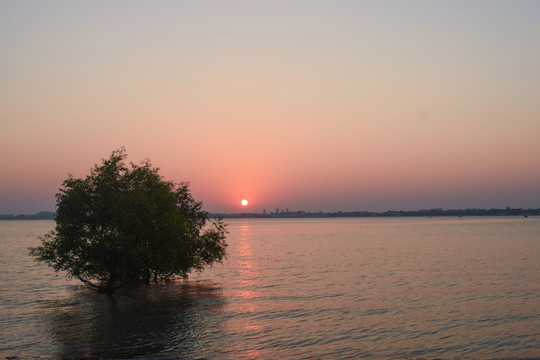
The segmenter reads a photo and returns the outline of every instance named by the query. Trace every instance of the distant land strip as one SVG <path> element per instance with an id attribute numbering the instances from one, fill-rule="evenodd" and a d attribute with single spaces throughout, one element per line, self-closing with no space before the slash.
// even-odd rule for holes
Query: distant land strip
<path id="1" fill-rule="evenodd" d="M 21 214 L 17 215 L 9 214 L 0 214 L 0 220 L 51 220 L 55 219 L 55 212 L 47 211 L 44 211 L 33 214 Z"/>
<path id="2" fill-rule="evenodd" d="M 540 208 L 534 209 L 511 208 L 510 207 L 499 209 L 480 209 L 476 208 L 468 209 L 453 209 L 447 210 L 440 208 L 407 211 L 401 210 L 391 210 L 383 212 L 359 211 L 315 212 L 282 210 L 276 209 L 276 212 L 248 213 L 209 213 L 210 217 L 217 218 L 327 218 L 350 217 L 438 217 L 447 216 L 445 217 L 479 216 L 521 216 L 525 217 L 532 216 L 540 216 Z M 33 214 L 21 214 L 17 215 L 11 214 L 0 214 L 0 220 L 54 220 L 56 213 L 49 211 L 43 211 Z"/>
<path id="3" fill-rule="evenodd" d="M 540 216 L 540 208 L 534 209 L 511 208 L 507 207 L 502 209 L 480 209 L 476 208 L 468 209 L 457 209 L 447 210 L 440 208 L 407 211 L 401 210 L 393 211 L 393 210 L 382 212 L 360 211 L 314 212 L 281 210 L 277 209 L 275 212 L 251 213 L 213 213 L 209 215 L 218 218 L 321 218 L 354 217 L 424 217 L 447 216 L 525 216 Z"/>

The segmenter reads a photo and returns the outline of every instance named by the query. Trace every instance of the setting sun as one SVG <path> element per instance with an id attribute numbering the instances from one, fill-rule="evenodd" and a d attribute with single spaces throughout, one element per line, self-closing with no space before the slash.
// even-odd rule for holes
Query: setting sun
<path id="1" fill-rule="evenodd" d="M 248 202 L 246 199 L 243 199 L 241 202 L 242 206 L 247 206 Z"/>

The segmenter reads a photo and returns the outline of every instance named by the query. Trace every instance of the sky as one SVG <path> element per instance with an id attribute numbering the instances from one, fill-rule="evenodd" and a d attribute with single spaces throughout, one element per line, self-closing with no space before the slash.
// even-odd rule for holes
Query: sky
<path id="1" fill-rule="evenodd" d="M 92 166 L 123 146 L 134 164 L 149 158 L 168 181 L 188 181 L 193 194 L 209 212 L 258 212 L 282 209 L 313 211 L 370 211 L 467 208 L 540 207 L 540 1 L 415 1 L 278 1 L 102 1 L 10 1 L 0 0 L 0 214 L 55 211 L 55 194 L 69 173 L 77 177 L 87 176 Z M 239 202 L 244 198 L 250 202 L 244 209 Z"/>

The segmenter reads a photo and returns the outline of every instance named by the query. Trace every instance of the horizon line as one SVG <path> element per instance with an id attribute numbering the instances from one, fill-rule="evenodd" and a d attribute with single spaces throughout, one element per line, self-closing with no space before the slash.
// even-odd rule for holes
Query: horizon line
<path id="1" fill-rule="evenodd" d="M 478 215 L 540 215 L 540 208 L 517 208 L 506 207 L 502 208 L 469 208 L 451 209 L 437 208 L 410 210 L 391 210 L 379 211 L 361 210 L 313 211 L 300 210 L 276 209 L 278 212 L 267 212 L 264 210 L 261 212 L 226 212 L 206 211 L 212 217 L 239 217 L 243 216 L 248 217 L 301 217 L 332 216 L 336 217 L 343 216 L 354 216 L 358 217 L 367 216 L 429 216 Z M 40 211 L 33 213 L 6 213 L 0 214 L 0 218 L 23 217 L 47 217 L 54 216 L 57 212 L 48 210 L 49 211 Z"/>

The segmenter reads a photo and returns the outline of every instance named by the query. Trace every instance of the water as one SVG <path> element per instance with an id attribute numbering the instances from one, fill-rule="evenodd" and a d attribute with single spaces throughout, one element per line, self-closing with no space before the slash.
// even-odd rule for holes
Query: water
<path id="1" fill-rule="evenodd" d="M 52 221 L 0 221 L 0 357 L 125 357 L 241 359 L 451 358 L 540 358 L 540 218 L 524 218 L 290 219 L 229 219 L 229 255 L 224 264 L 192 276 L 189 281 L 176 281 L 149 287 L 136 286 L 120 291 L 112 298 L 94 292 L 29 259 L 26 248 L 38 244 L 37 236 L 45 233 L 55 225 Z"/>

